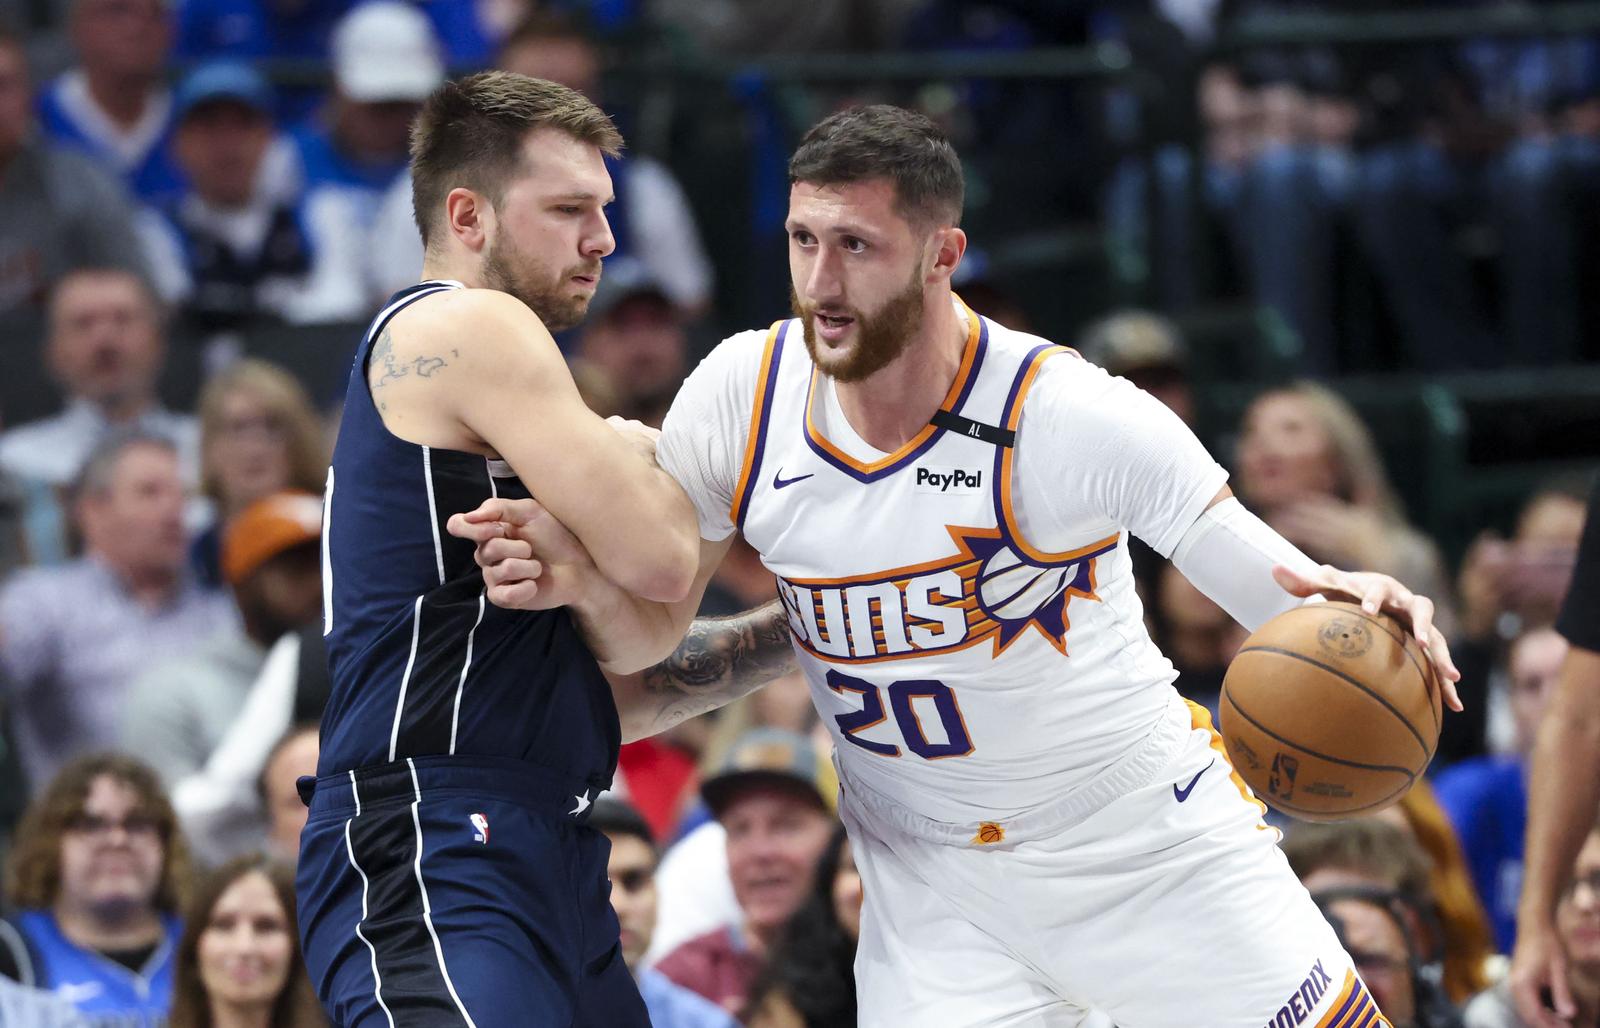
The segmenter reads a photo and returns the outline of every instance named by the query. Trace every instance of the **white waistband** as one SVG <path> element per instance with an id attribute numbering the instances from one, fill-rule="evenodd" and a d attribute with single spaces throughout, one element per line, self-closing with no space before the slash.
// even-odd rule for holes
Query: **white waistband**
<path id="1" fill-rule="evenodd" d="M 841 803 L 914 837 L 948 845 L 979 846 L 1002 842 L 1010 843 L 1050 836 L 1088 817 L 1116 798 L 1150 783 L 1162 769 L 1177 757 L 1194 727 L 1189 707 L 1175 692 L 1168 706 L 1146 736 L 1126 754 L 1081 787 L 1053 802 L 1004 820 L 952 823 L 925 817 L 848 776 L 835 755 L 834 762 L 839 774 Z"/>

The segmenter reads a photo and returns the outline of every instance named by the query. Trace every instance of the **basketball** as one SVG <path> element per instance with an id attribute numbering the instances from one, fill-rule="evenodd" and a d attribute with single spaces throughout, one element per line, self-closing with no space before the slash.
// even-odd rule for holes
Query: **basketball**
<path id="1" fill-rule="evenodd" d="M 1409 631 L 1392 616 L 1371 616 L 1354 603 L 1334 602 L 1297 607 L 1269 621 L 1247 639 L 1226 671 L 1220 702 L 1220 728 L 1231 760 L 1257 796 L 1282 812 L 1304 820 L 1327 821 L 1375 812 L 1397 801 L 1426 769 L 1436 749 L 1441 725 L 1441 692 L 1428 659 Z"/>

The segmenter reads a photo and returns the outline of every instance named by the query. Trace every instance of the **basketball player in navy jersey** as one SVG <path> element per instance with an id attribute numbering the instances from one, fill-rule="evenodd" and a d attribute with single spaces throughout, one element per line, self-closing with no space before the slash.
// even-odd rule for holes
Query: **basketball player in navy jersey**
<path id="1" fill-rule="evenodd" d="M 326 491 L 323 547 L 325 622 L 333 689 L 322 725 L 321 754 L 299 861 L 298 893 L 306 962 L 329 1017 L 340 1026 L 644 1026 L 648 1017 L 622 958 L 606 880 L 607 842 L 583 823 L 590 803 L 612 780 L 620 738 L 618 709 L 599 665 L 564 610 L 519 612 L 488 605 L 471 544 L 447 535 L 443 519 L 493 497 L 535 497 L 576 536 L 606 576 L 631 594 L 667 603 L 683 598 L 695 576 L 698 544 L 694 513 L 682 490 L 649 459 L 654 446 L 642 429 L 609 426 L 584 406 L 550 333 L 582 319 L 613 241 L 603 209 L 613 192 L 603 159 L 622 145 L 611 120 L 578 93 L 545 81 L 492 71 L 444 85 L 427 101 L 412 131 L 414 203 L 425 247 L 424 281 L 397 294 L 375 319 L 357 351 Z M 666 655 L 642 652 L 626 672 Z"/>

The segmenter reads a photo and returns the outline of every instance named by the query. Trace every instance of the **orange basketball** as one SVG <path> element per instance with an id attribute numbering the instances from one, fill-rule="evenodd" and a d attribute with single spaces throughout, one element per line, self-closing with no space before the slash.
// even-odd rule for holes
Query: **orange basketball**
<path id="1" fill-rule="evenodd" d="M 1356 604 L 1332 602 L 1298 607 L 1270 620 L 1246 640 L 1226 673 L 1221 694 L 1220 729 L 1234 766 L 1260 799 L 1299 819 L 1325 821 L 1372 813 L 1396 802 L 1425 770 L 1437 747 L 1441 721 L 1441 693 L 1432 667 L 1411 633 L 1392 617 L 1368 615 Z"/>

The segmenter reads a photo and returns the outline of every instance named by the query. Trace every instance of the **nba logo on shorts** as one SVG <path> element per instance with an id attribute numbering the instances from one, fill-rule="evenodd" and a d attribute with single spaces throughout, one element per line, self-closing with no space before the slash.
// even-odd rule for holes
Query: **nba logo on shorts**
<path id="1" fill-rule="evenodd" d="M 471 813 L 469 819 L 474 829 L 474 834 L 473 838 L 475 842 L 486 844 L 489 838 L 489 828 L 488 819 L 484 813 Z"/>

